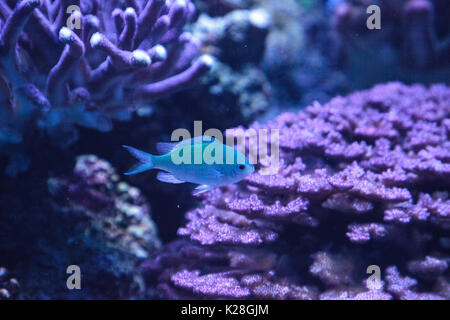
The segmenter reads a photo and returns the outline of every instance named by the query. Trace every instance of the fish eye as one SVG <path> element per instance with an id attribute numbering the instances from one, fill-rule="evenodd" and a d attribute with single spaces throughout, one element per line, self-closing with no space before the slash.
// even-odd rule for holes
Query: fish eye
<path id="1" fill-rule="evenodd" d="M 239 165 L 239 169 L 242 170 L 246 169 L 245 168 L 245 165 Z"/>

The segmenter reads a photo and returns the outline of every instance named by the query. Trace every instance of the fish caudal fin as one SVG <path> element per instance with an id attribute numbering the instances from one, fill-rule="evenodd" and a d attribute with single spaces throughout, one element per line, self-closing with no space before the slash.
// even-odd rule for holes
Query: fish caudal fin
<path id="1" fill-rule="evenodd" d="M 139 162 L 131 168 L 128 172 L 124 173 L 126 175 L 132 175 L 140 173 L 151 169 L 154 168 L 153 157 L 154 156 L 150 154 L 129 146 L 123 145 L 123 147 L 127 149 Z"/>

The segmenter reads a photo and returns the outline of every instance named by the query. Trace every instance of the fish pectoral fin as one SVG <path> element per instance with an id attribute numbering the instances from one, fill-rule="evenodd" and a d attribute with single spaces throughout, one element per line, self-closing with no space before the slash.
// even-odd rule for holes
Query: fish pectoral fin
<path id="1" fill-rule="evenodd" d="M 205 185 L 200 185 L 196 187 L 194 193 L 192 194 L 197 195 L 213 189 L 215 188 L 215 186 Z"/>
<path id="2" fill-rule="evenodd" d="M 186 182 L 176 178 L 171 174 L 167 172 L 159 172 L 157 175 L 157 179 L 160 181 L 175 184 L 180 184 Z"/>

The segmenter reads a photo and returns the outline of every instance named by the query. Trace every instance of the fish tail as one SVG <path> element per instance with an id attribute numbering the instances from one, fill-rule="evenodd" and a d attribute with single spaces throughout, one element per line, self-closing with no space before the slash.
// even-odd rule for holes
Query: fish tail
<path id="1" fill-rule="evenodd" d="M 150 154 L 129 146 L 123 145 L 123 147 L 127 149 L 139 162 L 131 168 L 128 172 L 124 173 L 126 175 L 132 175 L 140 173 L 151 169 L 154 168 L 154 163 L 153 158 L 154 156 Z"/>

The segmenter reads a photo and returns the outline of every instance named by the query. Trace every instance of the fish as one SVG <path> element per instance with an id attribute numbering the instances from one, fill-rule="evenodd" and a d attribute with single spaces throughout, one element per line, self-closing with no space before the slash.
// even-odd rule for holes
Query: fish
<path id="1" fill-rule="evenodd" d="M 254 167 L 247 157 L 235 148 L 229 146 L 210 136 L 201 136 L 179 142 L 169 143 L 161 142 L 155 145 L 160 155 L 153 155 L 130 146 L 123 145 L 139 162 L 127 172 L 123 174 L 130 175 L 138 174 L 153 169 L 163 170 L 157 174 L 157 179 L 163 182 L 175 184 L 179 184 L 187 182 L 197 184 L 194 193 L 194 196 L 218 187 L 238 182 L 254 172 Z"/>

